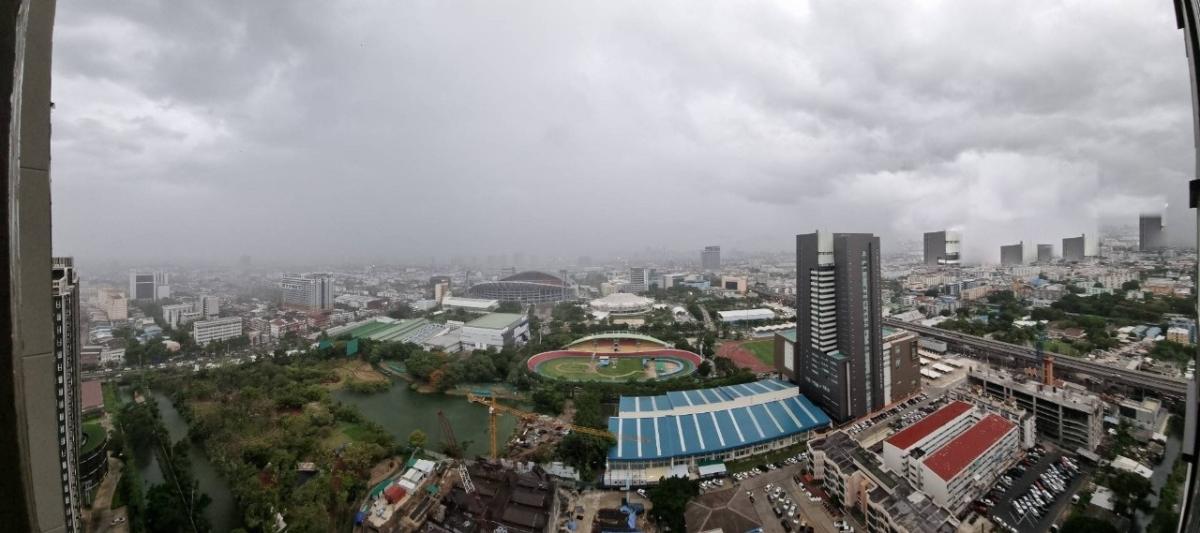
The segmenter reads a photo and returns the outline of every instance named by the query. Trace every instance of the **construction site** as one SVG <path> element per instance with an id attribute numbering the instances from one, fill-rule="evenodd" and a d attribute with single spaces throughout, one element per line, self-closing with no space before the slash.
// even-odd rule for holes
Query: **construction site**
<path id="1" fill-rule="evenodd" d="M 355 519 L 355 532 L 513 533 L 561 531 L 644 531 L 646 501 L 637 495 L 611 491 L 580 494 L 574 489 L 579 475 L 561 463 L 539 464 L 527 460 L 539 447 L 555 445 L 563 436 L 573 431 L 617 438 L 607 431 L 577 426 L 555 418 L 525 411 L 498 403 L 494 397 L 472 393 L 467 400 L 489 410 L 488 458 L 463 458 L 450 421 L 439 411 L 441 438 L 446 454 L 424 451 L 408 460 L 398 471 L 375 485 L 361 504 Z M 497 419 L 502 416 L 515 416 L 520 422 L 507 447 L 507 457 L 501 457 L 505 449 L 497 430 Z"/>

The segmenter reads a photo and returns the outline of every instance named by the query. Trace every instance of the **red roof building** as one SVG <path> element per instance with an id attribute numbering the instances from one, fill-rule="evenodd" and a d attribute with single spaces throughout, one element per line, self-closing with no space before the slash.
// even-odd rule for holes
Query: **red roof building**
<path id="1" fill-rule="evenodd" d="M 930 435 L 972 409 L 970 404 L 960 401 L 953 401 L 899 432 L 897 432 L 884 441 L 901 450 L 907 450 Z"/>
<path id="2" fill-rule="evenodd" d="M 969 429 L 929 456 L 924 462 L 927 467 L 944 480 L 949 481 L 971 463 L 978 458 L 1009 432 L 1015 428 L 1015 424 L 995 414 L 989 414 Z"/>
<path id="3" fill-rule="evenodd" d="M 384 491 L 384 496 L 389 504 L 393 504 L 401 500 L 406 493 L 405 489 L 398 485 L 394 484 L 387 487 Z"/>

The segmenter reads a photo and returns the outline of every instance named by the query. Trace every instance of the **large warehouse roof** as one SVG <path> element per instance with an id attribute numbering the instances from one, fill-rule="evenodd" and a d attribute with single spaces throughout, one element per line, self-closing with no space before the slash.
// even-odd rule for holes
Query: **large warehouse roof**
<path id="1" fill-rule="evenodd" d="M 661 396 L 622 397 L 620 401 L 620 415 L 609 419 L 609 431 L 617 435 L 617 445 L 611 448 L 608 456 L 610 460 L 631 461 L 708 454 L 762 443 L 829 425 L 831 419 L 792 386 L 779 380 L 764 380 L 733 386 L 686 391 L 674 391 Z"/>

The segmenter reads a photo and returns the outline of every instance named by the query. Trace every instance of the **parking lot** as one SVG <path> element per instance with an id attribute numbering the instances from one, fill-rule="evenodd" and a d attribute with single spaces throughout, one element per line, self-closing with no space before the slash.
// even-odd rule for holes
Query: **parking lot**
<path id="1" fill-rule="evenodd" d="M 1044 513 L 1040 517 L 1028 510 L 1023 517 L 1014 506 L 1013 502 L 1028 494 L 1041 476 L 1049 470 L 1051 465 L 1059 464 L 1062 471 L 1060 459 L 1064 454 L 1053 449 L 1047 449 L 1044 455 L 1031 466 L 1025 466 L 1026 472 L 1013 480 L 1012 484 L 987 512 L 990 517 L 998 517 L 1006 524 L 1013 527 L 1020 533 L 1047 532 L 1065 508 L 1071 504 L 1071 496 L 1076 493 L 1090 472 L 1087 466 L 1080 465 L 1080 473 L 1064 481 L 1065 490 L 1059 494 L 1052 494 L 1052 501 L 1047 503 Z M 997 488 L 1002 490 L 1002 485 L 998 483 Z"/>
<path id="2" fill-rule="evenodd" d="M 733 477 L 726 479 L 724 487 L 728 487 L 732 483 L 739 491 L 750 493 L 757 517 L 753 517 L 759 522 L 766 533 L 795 533 L 803 526 L 813 527 L 813 533 L 839 533 L 838 529 L 833 526 L 833 520 L 823 507 L 825 502 L 822 494 L 810 492 L 811 496 L 805 494 L 806 489 L 796 482 L 802 469 L 801 463 L 794 463 L 764 473 L 758 472 L 750 477 L 743 474 L 736 476 L 746 478 L 740 481 Z M 775 508 L 779 507 L 782 512 L 785 506 L 795 506 L 787 518 L 776 515 Z M 768 485 L 771 487 L 769 497 L 765 489 Z M 788 526 L 784 526 L 782 521 L 788 521 Z"/>

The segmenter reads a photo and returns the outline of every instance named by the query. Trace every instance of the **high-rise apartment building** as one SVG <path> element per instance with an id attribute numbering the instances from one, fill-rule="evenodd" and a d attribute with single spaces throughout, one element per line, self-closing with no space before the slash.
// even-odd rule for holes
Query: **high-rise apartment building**
<path id="1" fill-rule="evenodd" d="M 1042 263 L 1049 263 L 1053 261 L 1054 257 L 1054 249 L 1052 244 L 1037 244 L 1037 262 Z"/>
<path id="2" fill-rule="evenodd" d="M 282 292 L 282 304 L 286 306 L 314 310 L 332 309 L 334 303 L 333 298 L 333 279 L 323 274 L 315 274 L 310 276 L 294 277 L 286 277 L 281 280 L 280 285 Z"/>
<path id="3" fill-rule="evenodd" d="M 1020 265 L 1024 263 L 1024 250 L 1023 241 L 1016 244 L 1001 246 L 1000 251 L 1001 265 Z"/>
<path id="4" fill-rule="evenodd" d="M 1082 234 L 1078 237 L 1064 238 L 1062 241 L 1062 256 L 1064 261 L 1071 262 L 1079 262 L 1096 255 L 1096 248 L 1094 239 L 1086 236 L 1086 234 Z"/>
<path id="5" fill-rule="evenodd" d="M 701 253 L 701 260 L 702 270 L 706 272 L 718 272 L 721 267 L 721 250 L 720 246 L 706 246 Z"/>
<path id="6" fill-rule="evenodd" d="M 73 266 L 73 258 L 59 257 L 52 260 L 52 296 L 53 302 L 55 367 L 57 371 L 55 386 L 57 405 L 59 465 L 66 531 L 80 531 L 80 507 L 81 501 L 79 476 L 77 472 L 81 433 L 80 392 L 80 354 L 82 346 L 80 335 L 80 309 L 78 276 Z"/>
<path id="7" fill-rule="evenodd" d="M 1139 216 L 1139 251 L 1153 251 L 1162 249 L 1165 245 L 1165 228 L 1164 228 L 1161 215 L 1144 214 Z"/>
<path id="8" fill-rule="evenodd" d="M 955 231 L 924 232 L 924 265 L 960 265 L 961 234 Z"/>
<path id="9" fill-rule="evenodd" d="M 885 388 L 888 353 L 882 349 L 880 281 L 880 239 L 873 234 L 816 233 L 797 235 L 796 343 L 793 352 L 792 374 L 802 393 L 819 404 L 833 419 L 843 421 L 862 416 L 884 405 L 886 400 Z"/>
<path id="10" fill-rule="evenodd" d="M 170 298 L 169 276 L 166 272 L 158 271 L 147 272 L 131 271 L 129 275 L 129 298 L 133 300 L 157 300 Z"/>

